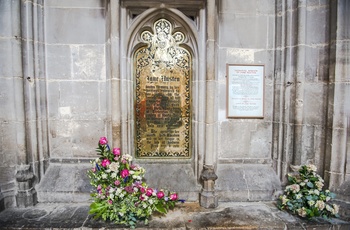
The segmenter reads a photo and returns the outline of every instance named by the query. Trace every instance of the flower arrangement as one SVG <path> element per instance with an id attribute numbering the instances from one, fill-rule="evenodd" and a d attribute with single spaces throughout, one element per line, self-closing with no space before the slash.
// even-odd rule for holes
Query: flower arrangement
<path id="1" fill-rule="evenodd" d="M 134 228 L 137 221 L 142 220 L 147 224 L 149 218 L 154 211 L 164 214 L 170 209 L 174 207 L 177 201 L 184 201 L 178 199 L 177 193 L 162 189 L 158 190 L 149 187 L 142 181 L 146 170 L 136 164 L 132 164 L 132 156 L 126 154 L 122 155 L 119 148 L 110 149 L 107 138 L 102 136 L 99 141 L 97 150 L 99 157 L 91 162 L 93 168 L 87 172 L 90 179 L 90 184 L 96 189 L 90 194 L 94 199 L 90 207 L 89 214 L 94 214 L 94 218 L 101 218 L 106 221 L 107 220 L 113 221 L 118 224 L 124 224 Z"/>
<path id="2" fill-rule="evenodd" d="M 311 164 L 309 165 L 303 165 L 296 168 L 298 173 L 294 175 L 288 174 L 288 179 L 289 185 L 285 188 L 283 196 L 282 194 L 277 201 L 277 205 L 280 210 L 286 210 L 301 217 L 309 219 L 315 217 L 321 217 L 326 219 L 330 217 L 339 217 L 338 215 L 339 207 L 335 204 L 330 203 L 331 199 L 335 197 L 334 193 L 332 193 L 328 190 L 323 190 L 324 182 L 321 176 L 316 173 L 317 167 Z"/>

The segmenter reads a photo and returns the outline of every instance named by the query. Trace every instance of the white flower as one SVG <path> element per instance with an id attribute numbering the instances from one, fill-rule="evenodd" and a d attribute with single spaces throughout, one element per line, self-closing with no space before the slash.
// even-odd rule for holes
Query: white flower
<path id="1" fill-rule="evenodd" d="M 315 165 L 311 164 L 310 164 L 308 165 L 307 166 L 307 170 L 311 172 L 312 171 L 317 171 L 317 167 Z"/>
<path id="2" fill-rule="evenodd" d="M 111 174 L 111 178 L 116 178 L 117 177 L 117 173 L 114 172 Z"/>
<path id="3" fill-rule="evenodd" d="M 327 196 L 326 198 L 326 202 L 327 202 L 332 199 L 331 198 L 331 197 Z"/>
<path id="4" fill-rule="evenodd" d="M 333 210 L 333 208 L 329 205 L 327 203 L 326 208 L 326 210 L 330 212 L 334 211 Z"/>
<path id="5" fill-rule="evenodd" d="M 111 200 L 112 199 L 113 201 L 114 195 L 114 194 L 110 194 L 109 196 Z"/>
<path id="6" fill-rule="evenodd" d="M 315 189 L 314 192 L 314 194 L 319 195 L 319 190 Z"/>
<path id="7" fill-rule="evenodd" d="M 110 188 L 109 193 L 112 193 L 116 190 L 114 188 Z"/>
<path id="8" fill-rule="evenodd" d="M 284 206 L 287 202 L 288 201 L 290 200 L 288 199 L 287 198 L 284 194 L 283 196 L 281 196 L 282 203 Z"/>
<path id="9" fill-rule="evenodd" d="M 122 191 L 122 189 L 121 188 L 117 188 L 116 193 L 117 195 L 121 193 Z"/>
<path id="10" fill-rule="evenodd" d="M 305 217 L 307 213 L 304 207 L 300 209 L 297 209 L 298 215 L 302 217 Z"/>
<path id="11" fill-rule="evenodd" d="M 311 201 L 308 201 L 309 206 L 313 206 L 315 203 L 315 201 L 313 200 L 309 200 Z"/>
<path id="12" fill-rule="evenodd" d="M 102 179 L 106 179 L 107 178 L 107 174 L 104 173 L 101 175 Z"/>
<path id="13" fill-rule="evenodd" d="M 335 204 L 333 204 L 333 212 L 332 213 L 333 215 L 338 214 L 339 210 L 339 206 Z"/>
<path id="14" fill-rule="evenodd" d="M 119 213 L 120 216 L 124 216 L 124 213 L 120 212 Z"/>
<path id="15" fill-rule="evenodd" d="M 136 172 L 132 170 L 129 170 L 130 175 L 131 174 L 134 174 Z"/>
<path id="16" fill-rule="evenodd" d="M 320 210 L 323 210 L 325 207 L 325 203 L 323 201 L 319 200 L 317 200 L 315 206 L 317 208 Z"/>
<path id="17" fill-rule="evenodd" d="M 297 184 L 293 184 L 286 187 L 289 191 L 290 190 L 294 193 L 296 193 L 300 191 L 300 186 Z"/>
<path id="18" fill-rule="evenodd" d="M 316 181 L 315 184 L 318 190 L 322 190 L 322 189 L 324 185 L 321 181 Z"/>
<path id="19" fill-rule="evenodd" d="M 296 194 L 296 199 L 301 199 L 303 195 L 301 193 L 297 193 L 299 194 Z"/>
<path id="20" fill-rule="evenodd" d="M 151 199 L 149 199 L 149 203 L 152 204 L 153 204 L 154 201 Z"/>
<path id="21" fill-rule="evenodd" d="M 110 170 L 114 172 L 118 172 L 119 170 L 119 162 L 117 163 L 118 162 L 113 162 L 108 166 Z"/>

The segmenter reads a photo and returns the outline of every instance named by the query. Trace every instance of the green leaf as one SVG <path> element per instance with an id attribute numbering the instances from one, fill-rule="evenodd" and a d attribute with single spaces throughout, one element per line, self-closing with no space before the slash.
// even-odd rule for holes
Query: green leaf
<path id="1" fill-rule="evenodd" d="M 163 207 L 161 203 L 158 203 L 155 207 L 158 212 L 164 214 L 168 213 L 167 212 L 165 208 Z"/>
<path id="2" fill-rule="evenodd" d="M 307 186 L 310 188 L 314 188 L 314 186 L 312 182 L 307 182 Z"/>

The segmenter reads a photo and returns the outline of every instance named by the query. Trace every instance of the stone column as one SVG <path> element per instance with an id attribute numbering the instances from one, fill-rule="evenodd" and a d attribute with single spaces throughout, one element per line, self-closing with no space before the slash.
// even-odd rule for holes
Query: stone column
<path id="1" fill-rule="evenodd" d="M 22 165 L 18 167 L 16 175 L 16 178 L 18 186 L 16 197 L 17 206 L 21 208 L 27 207 L 30 206 L 34 206 L 37 202 L 36 192 L 34 188 L 33 187 L 33 183 L 34 176 L 30 169 L 30 165 Z"/>
<path id="2" fill-rule="evenodd" d="M 206 98 L 205 137 L 205 157 L 203 170 L 200 178 L 203 180 L 203 188 L 200 194 L 200 206 L 207 208 L 216 208 L 218 205 L 218 199 L 215 193 L 215 181 L 218 177 L 215 173 L 216 151 L 216 140 L 215 138 L 217 122 L 215 111 L 218 111 L 215 107 L 216 104 L 215 97 L 217 86 L 215 65 L 216 63 L 216 36 L 217 20 L 216 1 L 207 0 L 207 7 L 206 17 L 207 25 L 207 39 L 206 62 Z"/>
<path id="3" fill-rule="evenodd" d="M 106 69 L 107 71 L 106 75 L 108 87 L 110 91 L 108 95 L 109 95 L 108 117 L 110 117 L 112 125 L 112 130 L 108 130 L 108 135 L 112 134 L 113 146 L 118 147 L 122 147 L 121 138 L 121 131 L 122 127 L 121 120 L 121 115 L 122 111 L 121 106 L 121 95 L 120 68 L 120 26 L 120 8 L 119 1 L 108 1 L 107 9 L 107 13 L 106 44 Z M 126 151 L 123 147 L 123 152 Z"/>

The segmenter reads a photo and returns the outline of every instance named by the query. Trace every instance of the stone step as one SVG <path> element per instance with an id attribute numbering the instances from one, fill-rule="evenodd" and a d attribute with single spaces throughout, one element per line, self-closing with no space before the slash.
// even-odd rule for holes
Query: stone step
<path id="1" fill-rule="evenodd" d="M 90 194 L 92 187 L 89 183 L 89 179 L 87 175 L 87 171 L 91 168 L 91 163 L 67 164 L 53 164 L 51 163 L 44 177 L 41 181 L 36 187 L 37 194 L 39 203 L 47 202 L 50 203 L 54 202 L 55 203 L 80 203 L 89 202 L 90 198 Z"/>

